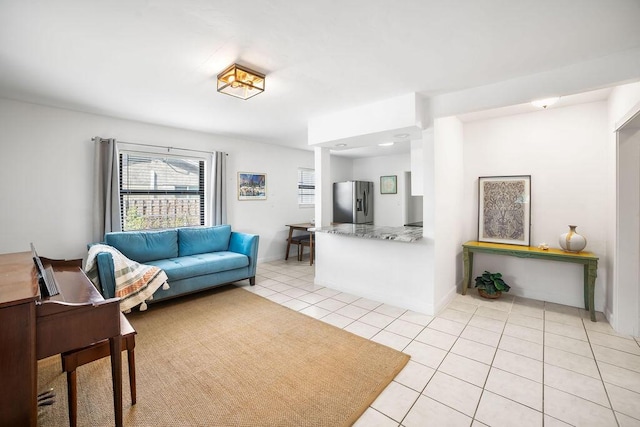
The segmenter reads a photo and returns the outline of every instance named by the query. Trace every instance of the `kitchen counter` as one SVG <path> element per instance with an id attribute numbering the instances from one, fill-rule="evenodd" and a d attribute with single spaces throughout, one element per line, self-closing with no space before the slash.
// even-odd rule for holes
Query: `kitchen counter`
<path id="1" fill-rule="evenodd" d="M 328 226 L 316 228 L 312 230 L 319 233 L 324 233 L 341 235 L 372 239 L 387 240 L 402 242 L 415 242 L 423 238 L 423 228 L 414 226 L 401 226 L 397 227 L 387 226 L 379 226 L 368 224 L 336 224 Z"/>
<path id="2" fill-rule="evenodd" d="M 433 314 L 434 310 L 433 296 L 429 295 L 429 288 L 425 284 L 425 279 L 434 265 L 428 261 L 433 253 L 433 240 L 422 235 L 423 227 L 385 226 L 378 226 L 366 224 L 333 224 L 328 226 L 316 228 L 314 244 L 316 251 L 314 284 L 331 288 L 338 291 L 426 314 Z"/>

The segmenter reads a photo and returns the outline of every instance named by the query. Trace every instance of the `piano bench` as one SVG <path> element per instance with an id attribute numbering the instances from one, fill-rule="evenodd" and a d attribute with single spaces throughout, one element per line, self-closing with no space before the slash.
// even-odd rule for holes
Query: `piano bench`
<path id="1" fill-rule="evenodd" d="M 62 362 L 62 370 L 67 373 L 68 401 L 70 426 L 75 427 L 77 424 L 77 398 L 76 369 L 81 366 L 99 359 L 110 356 L 110 349 L 109 340 L 104 340 L 77 350 L 69 351 L 61 354 Z M 131 392 L 131 405 L 136 404 L 135 356 L 134 353 L 136 332 L 124 315 L 120 313 L 120 329 L 122 340 L 121 345 L 123 350 L 127 351 L 130 390 Z"/>

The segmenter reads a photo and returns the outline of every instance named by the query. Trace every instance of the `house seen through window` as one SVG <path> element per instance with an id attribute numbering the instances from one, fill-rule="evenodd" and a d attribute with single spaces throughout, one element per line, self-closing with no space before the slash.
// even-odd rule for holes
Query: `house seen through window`
<path id="1" fill-rule="evenodd" d="M 155 154 L 145 154 L 121 152 L 119 157 L 120 165 L 120 196 L 122 225 L 123 231 L 147 229 L 159 229 L 186 226 L 195 226 L 204 225 L 205 205 L 205 161 L 200 159 L 178 157 Z"/>
<path id="2" fill-rule="evenodd" d="M 305 207 L 310 207 L 314 206 L 315 202 L 315 170 L 309 169 L 300 168 L 298 171 L 298 202 L 299 206 Z"/>

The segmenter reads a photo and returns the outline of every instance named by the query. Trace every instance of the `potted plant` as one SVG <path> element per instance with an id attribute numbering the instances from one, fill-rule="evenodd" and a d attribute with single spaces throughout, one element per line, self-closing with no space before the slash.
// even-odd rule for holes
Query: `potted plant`
<path id="1" fill-rule="evenodd" d="M 500 297 L 502 292 L 508 292 L 511 287 L 504 282 L 501 273 L 491 273 L 485 270 L 482 275 L 475 278 L 475 287 L 477 287 L 479 295 L 485 298 L 495 299 Z"/>

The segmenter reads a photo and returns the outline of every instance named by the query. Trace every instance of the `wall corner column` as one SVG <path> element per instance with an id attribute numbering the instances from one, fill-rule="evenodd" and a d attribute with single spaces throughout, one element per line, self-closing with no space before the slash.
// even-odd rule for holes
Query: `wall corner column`
<path id="1" fill-rule="evenodd" d="M 332 194 L 331 171 L 331 162 L 330 149 L 325 147 L 314 147 L 315 174 L 315 223 L 319 226 L 328 226 L 332 220 Z"/>

